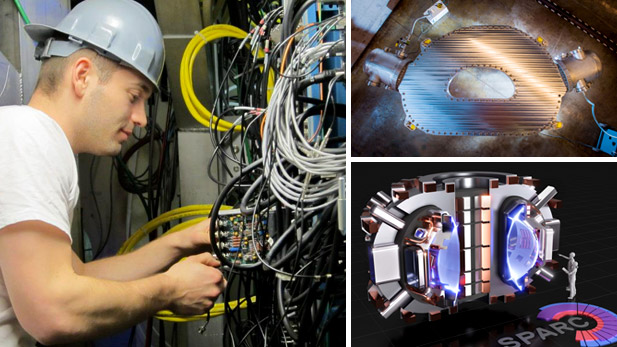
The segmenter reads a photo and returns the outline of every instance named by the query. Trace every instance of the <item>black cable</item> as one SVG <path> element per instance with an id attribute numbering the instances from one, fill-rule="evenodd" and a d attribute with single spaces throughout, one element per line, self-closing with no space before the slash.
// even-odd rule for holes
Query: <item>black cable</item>
<path id="1" fill-rule="evenodd" d="M 230 147 L 233 147 L 232 142 L 232 136 L 233 132 L 232 129 L 226 132 L 222 139 L 219 139 L 219 133 L 214 133 L 212 139 L 213 145 L 215 148 L 215 154 L 218 154 L 221 163 L 230 176 L 232 176 L 225 162 L 224 156 L 241 166 L 242 166 L 242 160 L 235 159 L 235 153 L 229 154 L 221 148 L 226 138 L 230 140 Z M 226 82 L 233 66 L 233 64 L 243 51 L 244 43 L 248 40 L 248 36 L 239 46 L 230 64 L 230 66 L 225 73 L 223 80 Z M 214 181 L 222 185 L 220 182 L 211 175 L 211 169 L 213 161 L 212 157 L 208 165 L 208 170 L 210 178 Z M 221 95 L 223 84 L 218 90 L 216 98 L 213 106 L 213 110 L 218 103 L 218 99 L 222 99 Z M 247 55 L 246 62 L 247 63 L 252 60 L 250 55 Z M 217 127 L 221 117 L 218 117 L 217 122 L 214 126 Z M 234 109 L 228 109 L 223 112 L 226 113 L 231 111 Z M 251 68 L 252 71 L 256 70 L 256 65 Z M 242 88 L 244 85 L 244 81 L 239 84 Z M 245 123 L 244 114 L 243 116 L 242 123 Z M 244 72 L 242 75 L 242 81 L 244 78 Z M 244 146 L 244 142 L 240 145 Z"/>
<path id="2" fill-rule="evenodd" d="M 223 82 L 219 87 L 212 108 L 212 112 L 215 112 L 219 100 L 222 94 L 225 85 L 225 81 L 227 81 L 230 71 L 231 73 L 231 68 L 228 68 L 222 80 Z M 218 129 L 218 122 L 222 118 L 222 113 L 219 112 L 219 117 L 217 117 L 217 121 L 213 130 L 212 123 L 212 117 L 210 120 L 211 125 L 209 127 L 211 134 L 214 129 L 214 136 L 211 136 L 212 144 L 216 149 L 217 145 L 215 137 L 218 136 L 216 129 Z M 248 36 L 242 40 L 237 51 L 236 52 L 229 65 L 232 66 L 242 50 L 242 49 L 250 37 Z M 225 165 L 224 160 L 222 165 Z"/>
<path id="3" fill-rule="evenodd" d="M 122 171 L 126 172 L 127 176 L 126 177 L 134 183 L 136 182 L 136 178 L 134 177 L 132 173 L 126 165 L 126 163 L 118 156 L 116 156 L 115 159 L 116 169 L 117 167 L 118 172 Z M 149 214 L 150 209 L 149 204 L 146 197 L 140 192 L 136 192 L 133 194 L 136 194 L 139 198 L 147 214 Z M 121 168 L 122 170 L 119 169 Z"/>
<path id="4" fill-rule="evenodd" d="M 319 115 L 321 111 L 323 111 L 326 106 L 326 104 L 322 102 L 322 103 L 313 106 L 309 108 L 302 113 L 297 116 L 301 124 L 309 117 Z M 331 107 L 334 109 L 334 117 L 345 117 L 346 104 L 335 104 Z"/>
<path id="5" fill-rule="evenodd" d="M 327 299 L 332 289 L 332 282 L 335 280 L 331 277 L 327 277 L 325 281 L 325 287 L 317 310 L 315 316 L 318 319 L 314 319 L 311 327 L 311 331 L 316 331 L 317 329 L 318 322 L 321 322 L 321 318 L 325 314 L 326 304 L 330 303 Z M 330 256 L 330 261 L 327 272 L 331 274 L 335 272 L 334 270 L 335 264 L 338 258 L 336 255 L 340 246 L 342 242 L 339 242 L 342 235 L 336 230 L 330 234 L 332 234 L 332 245 L 333 245 Z"/>
<path id="6" fill-rule="evenodd" d="M 159 320 L 159 346 L 165 346 L 166 341 L 165 336 L 165 329 L 164 322 L 163 320 Z"/>
<path id="7" fill-rule="evenodd" d="M 133 194 L 146 193 L 148 192 L 148 179 L 141 179 L 141 177 L 147 175 L 149 172 L 150 168 L 147 168 L 141 175 L 134 174 L 128 169 L 127 164 L 132 156 L 144 146 L 150 144 L 150 133 L 149 130 L 147 135 L 146 135 L 140 140 L 128 148 L 124 155 L 119 155 L 115 157 L 116 162 L 124 164 L 119 166 L 118 175 L 119 182 L 123 189 L 128 192 Z M 155 140 L 158 145 L 162 138 L 160 129 L 156 126 Z M 160 178 L 161 167 L 158 166 L 153 175 L 156 183 Z"/>
<path id="8" fill-rule="evenodd" d="M 268 319 L 270 318 L 270 316 L 266 316 L 266 317 L 260 320 L 258 320 L 258 323 L 253 325 L 245 334 L 240 340 L 238 344 L 238 346 L 242 346 L 242 344 L 247 338 L 254 329 L 259 326 L 259 323 L 263 322 Z"/>
<path id="9" fill-rule="evenodd" d="M 309 8 L 311 6 L 316 3 L 316 0 L 307 0 L 299 7 L 297 11 L 294 11 L 295 13 L 292 20 L 291 27 L 291 31 L 294 31 L 297 27 L 305 13 Z"/>
<path id="10" fill-rule="evenodd" d="M 289 37 L 291 34 L 292 29 L 291 26 L 291 21 L 293 18 L 292 16 L 293 8 L 292 4 L 289 4 L 288 6 L 284 8 L 283 20 L 282 27 L 282 36 L 285 37 Z"/>
<path id="11" fill-rule="evenodd" d="M 212 248 L 215 253 L 222 264 L 232 268 L 233 265 L 221 252 L 216 241 L 217 240 L 216 233 L 217 228 L 216 224 L 219 210 L 232 187 L 241 180 L 243 176 L 250 172 L 263 163 L 261 158 L 245 167 L 238 176 L 232 178 L 222 190 L 216 200 L 211 210 L 210 219 L 210 240 L 212 240 Z M 260 264 L 259 262 L 251 264 L 237 264 L 237 267 L 241 269 L 256 269 Z"/>
<path id="12" fill-rule="evenodd" d="M 103 235 L 103 226 L 101 214 L 97 199 L 96 194 L 94 190 L 94 167 L 99 158 L 95 156 L 92 156 L 89 175 L 90 185 L 90 190 L 96 210 L 99 227 L 98 229 L 100 237 L 99 238 L 99 247 L 97 247 L 97 251 L 94 253 L 99 253 L 100 247 L 102 245 Z M 91 239 L 91 248 L 93 251 L 94 247 Z"/>
<path id="13" fill-rule="evenodd" d="M 325 105 L 323 115 L 324 113 L 324 121 L 323 121 L 325 124 L 325 116 L 327 115 L 328 105 L 329 107 L 328 99 L 332 99 L 332 104 L 335 105 L 333 95 L 334 84 L 338 82 L 341 77 L 344 77 L 344 75 L 339 75 L 330 81 L 328 87 L 327 95 L 326 99 L 324 103 Z M 333 108 L 333 112 L 332 119 L 330 125 L 326 128 L 331 129 L 334 127 L 335 121 L 337 117 L 337 110 L 334 106 Z M 344 116 L 345 112 L 343 112 Z"/>
<path id="14" fill-rule="evenodd" d="M 304 312 L 306 305 L 310 302 L 315 302 L 314 298 L 313 300 L 314 295 L 312 291 L 316 288 L 317 283 L 312 281 L 307 278 L 304 278 L 307 282 L 310 288 L 305 297 L 302 307 L 298 312 Z M 311 242 L 311 246 L 308 254 L 308 259 L 315 259 L 313 252 L 316 250 L 323 250 L 323 248 L 319 247 L 320 241 L 323 242 L 324 238 L 318 237 Z M 329 221 L 329 226 L 323 231 L 328 231 L 328 233 L 334 232 L 338 232 L 335 227 L 336 223 L 336 213 L 333 212 L 328 219 Z M 298 343 L 301 344 L 302 336 L 303 334 L 301 329 L 298 335 Z M 300 322 L 296 325 L 301 328 L 309 324 L 306 322 Z M 298 280 L 294 281 L 290 281 L 289 283 L 298 283 Z M 322 216 L 322 220 L 326 220 L 326 216 Z M 281 324 L 282 320 L 281 318 L 277 324 Z M 297 285 L 295 291 L 300 288 Z M 299 314 L 300 318 L 304 315 Z M 338 259 L 333 259 L 334 262 Z M 284 310 L 286 313 L 287 309 Z M 303 318 L 306 320 L 306 317 Z"/>
<path id="15" fill-rule="evenodd" d="M 337 309 L 335 313 L 324 323 L 322 328 L 319 332 L 315 345 L 318 346 L 325 335 L 324 333 L 328 332 L 330 328 L 332 323 L 345 311 L 342 307 L 337 307 Z"/>
<path id="16" fill-rule="evenodd" d="M 566 137 L 559 135 L 555 135 L 547 133 L 541 132 L 539 134 L 550 137 L 561 139 L 565 140 L 571 143 L 576 145 L 580 145 L 585 147 L 593 149 L 595 152 L 597 149 L 597 148 L 591 145 L 589 145 L 585 143 L 570 139 Z"/>
<path id="17" fill-rule="evenodd" d="M 213 143 L 214 151 L 208 162 L 207 169 L 207 174 L 211 180 L 219 185 L 225 185 L 225 183 L 220 181 L 212 175 L 212 167 L 215 158 L 219 157 L 218 152 L 223 150 L 221 140 Z M 214 126 L 217 127 L 220 120 L 223 115 L 229 112 L 233 112 L 233 109 L 228 109 L 221 114 L 218 118 Z M 226 172 L 232 177 L 231 171 L 226 167 Z M 231 128 L 229 131 L 234 132 Z M 214 141 L 214 137 L 211 137 L 213 140 Z M 223 138 L 225 139 L 226 134 Z"/>
<path id="18" fill-rule="evenodd" d="M 235 346 L 235 342 L 238 338 L 232 330 L 231 331 L 232 321 L 237 325 L 240 325 L 239 321 L 233 314 L 234 310 L 230 307 L 229 302 L 230 295 L 231 289 L 235 278 L 235 274 L 232 270 L 229 274 L 227 281 L 227 285 L 224 291 L 224 303 L 226 323 L 230 332 L 230 335 L 232 339 L 232 342 Z M 240 305 L 236 306 L 239 307 Z"/>
<path id="19" fill-rule="evenodd" d="M 172 327 L 171 346 L 173 347 L 177 347 L 178 345 L 178 323 L 176 322 L 174 322 Z"/>
<path id="20" fill-rule="evenodd" d="M 264 175 L 260 175 L 251 185 L 244 195 L 241 201 L 240 208 L 242 214 L 248 215 L 252 215 L 255 210 L 260 211 L 273 204 L 276 199 L 273 195 L 269 199 L 260 201 L 257 206 L 249 207 L 248 202 L 250 198 L 256 190 L 258 186 L 262 185 Z"/>
<path id="21" fill-rule="evenodd" d="M 156 118 L 158 107 L 158 97 L 154 102 L 150 102 L 150 123 L 151 125 L 149 129 L 150 140 L 148 150 L 148 180 L 147 184 L 148 188 L 149 211 L 148 216 L 149 221 L 157 217 L 158 213 L 158 197 L 155 193 L 161 192 L 154 187 L 158 182 L 153 182 L 154 176 L 153 164 L 154 160 L 154 147 L 155 131 L 157 124 L 157 118 Z M 151 339 L 153 321 L 151 317 L 148 321 L 149 330 L 146 339 Z M 156 231 L 148 234 L 149 241 L 152 241 L 156 239 L 158 235 Z"/>
<path id="22" fill-rule="evenodd" d="M 302 237 L 301 243 L 305 243 L 310 242 L 313 240 L 319 239 L 318 235 L 320 235 L 324 231 L 328 229 L 323 227 L 324 218 L 319 218 L 317 223 L 306 233 Z M 294 244 L 291 248 L 287 250 L 282 257 L 272 261 L 270 265 L 275 268 L 280 268 L 288 261 L 293 257 L 301 253 L 301 248 L 298 248 L 298 244 Z M 278 251 L 278 247 L 274 247 L 285 244 L 281 241 L 277 241 L 273 246 L 267 256 L 266 260 L 269 261 L 268 259 L 273 257 Z M 280 236 L 283 241 L 287 236 L 292 234 L 295 229 L 290 227 Z"/>
<path id="23" fill-rule="evenodd" d="M 96 260 L 102 253 L 108 242 L 110 237 L 112 227 L 113 205 L 113 200 L 114 202 L 112 191 L 113 186 L 113 182 L 112 178 L 113 178 L 114 167 L 113 158 L 110 163 L 109 184 L 109 200 L 110 198 L 109 210 L 110 212 L 107 232 L 104 239 L 101 243 L 97 250 L 96 254 L 93 256 L 92 260 Z"/>
<path id="24" fill-rule="evenodd" d="M 284 307 L 283 298 L 283 287 L 282 280 L 279 276 L 277 279 L 275 290 L 276 288 L 277 305 L 283 324 L 290 336 L 294 340 L 298 340 L 299 336 L 295 330 L 291 325 L 287 317 L 287 313 Z"/>
<path id="25" fill-rule="evenodd" d="M 332 70 L 327 70 L 314 75 L 308 76 L 297 82 L 296 93 L 299 94 L 303 91 L 310 86 L 314 84 L 320 84 L 329 81 L 335 77 L 337 70 L 331 69 Z"/>

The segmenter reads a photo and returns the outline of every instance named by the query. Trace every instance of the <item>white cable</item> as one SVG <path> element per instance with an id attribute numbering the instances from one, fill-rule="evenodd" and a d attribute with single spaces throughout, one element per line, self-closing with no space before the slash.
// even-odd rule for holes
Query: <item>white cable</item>
<path id="1" fill-rule="evenodd" d="M 339 42 L 319 42 L 332 28 L 332 24 L 339 19 L 334 17 L 319 24 L 316 34 L 302 36 L 289 60 L 289 64 L 275 85 L 267 112 L 262 141 L 262 155 L 264 159 L 264 174 L 269 180 L 272 193 L 287 207 L 295 211 L 300 200 L 315 206 L 302 208 L 306 212 L 321 209 L 337 202 L 338 186 L 337 177 L 345 174 L 346 158 L 345 148 L 327 148 L 329 133 L 322 137 L 318 137 L 312 145 L 305 137 L 302 130 L 303 126 L 295 111 L 296 105 L 293 95 L 296 77 L 309 76 L 321 61 Z M 330 90 L 325 102 L 329 102 L 332 86 L 345 75 L 336 75 L 329 83 Z M 297 177 L 293 177 L 285 166 L 290 165 L 298 169 Z"/>
<path id="2" fill-rule="evenodd" d="M 429 16 L 424 16 L 417 18 L 414 22 L 412 28 L 410 32 L 410 37 L 413 36 L 413 31 L 414 33 L 415 26 L 418 21 L 422 19 L 425 19 Z"/>

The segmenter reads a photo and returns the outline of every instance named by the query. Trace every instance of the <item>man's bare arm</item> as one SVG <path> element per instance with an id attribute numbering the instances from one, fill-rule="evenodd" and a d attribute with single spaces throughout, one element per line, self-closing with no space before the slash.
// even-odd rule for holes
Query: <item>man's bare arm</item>
<path id="1" fill-rule="evenodd" d="M 213 304 L 214 299 L 219 295 L 223 285 L 221 272 L 207 265 L 219 265 L 208 253 L 192 257 L 173 266 L 164 273 L 137 280 L 122 282 L 95 278 L 78 274 L 73 268 L 72 253 L 68 236 L 60 230 L 46 223 L 35 221 L 27 221 L 8 226 L 0 230 L 0 264 L 14 311 L 22 327 L 36 339 L 45 344 L 56 344 L 95 338 L 115 332 L 135 324 L 161 309 L 169 309 L 182 314 L 195 314 L 202 313 Z"/>
<path id="2" fill-rule="evenodd" d="M 74 267 L 80 274 L 97 278 L 123 281 L 139 279 L 164 271 L 181 258 L 189 255 L 203 252 L 209 250 L 210 241 L 208 229 L 209 219 L 184 230 L 158 239 L 130 253 L 89 262 L 84 264 L 74 254 Z"/>

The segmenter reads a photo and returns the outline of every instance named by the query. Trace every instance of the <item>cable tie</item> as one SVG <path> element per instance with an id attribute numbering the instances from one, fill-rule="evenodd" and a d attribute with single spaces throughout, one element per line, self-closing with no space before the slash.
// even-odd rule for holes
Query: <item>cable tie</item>
<path id="1" fill-rule="evenodd" d="M 201 32 L 196 30 L 194 33 L 202 38 L 203 41 L 207 43 L 208 41 L 205 37 Z"/>
<path id="2" fill-rule="evenodd" d="M 284 281 L 292 281 L 296 278 L 291 278 L 293 277 L 286 274 L 277 272 L 275 276 L 278 278 L 279 278 Z"/>

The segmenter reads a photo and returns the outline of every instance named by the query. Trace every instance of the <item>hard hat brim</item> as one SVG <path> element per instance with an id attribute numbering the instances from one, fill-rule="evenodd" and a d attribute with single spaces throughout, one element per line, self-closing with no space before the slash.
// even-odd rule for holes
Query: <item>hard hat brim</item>
<path id="1" fill-rule="evenodd" d="M 24 26 L 25 31 L 32 39 L 38 43 L 44 43 L 48 38 L 52 37 L 57 33 L 61 33 L 56 29 L 50 26 L 39 24 L 29 24 Z"/>

